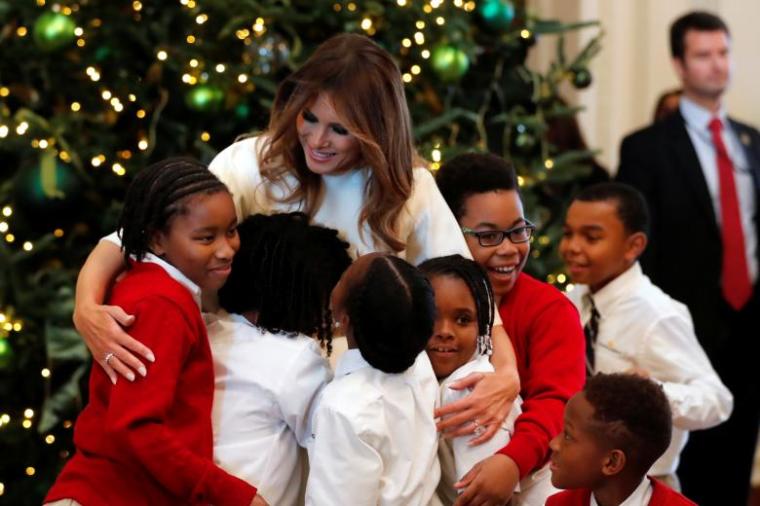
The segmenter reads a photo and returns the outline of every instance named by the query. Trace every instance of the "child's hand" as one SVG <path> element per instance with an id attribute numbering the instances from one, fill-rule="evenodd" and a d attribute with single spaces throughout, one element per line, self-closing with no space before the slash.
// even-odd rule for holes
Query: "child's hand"
<path id="1" fill-rule="evenodd" d="M 453 485 L 458 489 L 464 489 L 455 502 L 453 506 L 481 505 L 486 506 L 503 506 L 510 500 L 519 481 L 519 469 L 512 459 L 502 454 L 496 454 L 478 463 L 458 482 Z"/>
<path id="2" fill-rule="evenodd" d="M 454 383 L 449 387 L 455 390 L 461 390 L 474 387 L 473 391 L 465 398 L 448 404 L 436 410 L 435 417 L 447 417 L 438 422 L 437 427 L 447 437 L 456 437 L 471 434 L 476 436 L 469 442 L 473 446 L 491 440 L 511 410 L 513 402 L 519 392 L 519 379 L 514 368 L 505 368 L 502 372 L 488 373 L 473 373 Z"/>
<path id="3" fill-rule="evenodd" d="M 252 501 L 250 506 L 269 506 L 269 505 L 261 496 L 257 494 Z"/>

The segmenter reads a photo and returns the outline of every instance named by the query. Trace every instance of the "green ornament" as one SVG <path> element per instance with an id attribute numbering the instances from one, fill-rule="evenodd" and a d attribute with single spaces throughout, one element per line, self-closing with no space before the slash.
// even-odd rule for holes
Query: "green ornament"
<path id="1" fill-rule="evenodd" d="M 585 69 L 581 69 L 573 71 L 572 80 L 573 86 L 578 89 L 583 89 L 588 87 L 592 82 L 592 76 L 589 70 Z"/>
<path id="2" fill-rule="evenodd" d="M 56 12 L 49 11 L 42 14 L 36 21 L 33 28 L 33 37 L 38 47 L 45 51 L 55 51 L 71 43 L 75 37 L 76 24 L 70 17 Z"/>
<path id="3" fill-rule="evenodd" d="M 510 0 L 481 0 L 478 7 L 478 13 L 488 27 L 497 30 L 504 30 L 508 29 L 515 17 L 515 8 L 513 4 Z"/>
<path id="4" fill-rule="evenodd" d="M 517 154 L 528 155 L 533 153 L 538 144 L 538 139 L 534 132 L 525 125 L 526 124 L 518 123 L 514 128 L 512 135 L 512 150 Z"/>
<path id="5" fill-rule="evenodd" d="M 13 200 L 20 215 L 30 228 L 42 232 L 47 232 L 57 227 L 64 227 L 75 221 L 80 211 L 84 210 L 82 201 L 84 194 L 82 182 L 72 166 L 67 165 L 62 162 L 51 152 L 45 151 L 41 157 L 38 165 L 29 166 L 21 169 L 16 177 L 13 186 Z"/>
<path id="6" fill-rule="evenodd" d="M 467 72 L 470 63 L 467 54 L 459 48 L 444 44 L 440 44 L 433 49 L 431 57 L 431 63 L 434 71 L 441 79 L 447 82 L 455 81 L 459 79 Z"/>
<path id="7" fill-rule="evenodd" d="M 0 338 L 0 369 L 5 369 L 9 366 L 12 361 L 13 357 L 13 350 L 7 338 Z"/>
<path id="8" fill-rule="evenodd" d="M 222 109 L 225 99 L 225 92 L 219 87 L 214 85 L 202 84 L 192 88 L 186 95 L 185 100 L 186 104 L 189 108 L 199 112 L 216 112 Z"/>
<path id="9" fill-rule="evenodd" d="M 250 107 L 245 103 L 240 103 L 235 107 L 234 112 L 237 119 L 243 120 L 247 119 L 250 113 Z"/>

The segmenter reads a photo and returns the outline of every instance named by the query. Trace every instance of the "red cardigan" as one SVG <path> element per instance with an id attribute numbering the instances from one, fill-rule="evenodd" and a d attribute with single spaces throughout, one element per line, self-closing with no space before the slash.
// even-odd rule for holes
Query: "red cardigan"
<path id="1" fill-rule="evenodd" d="M 568 298 L 554 287 L 521 273 L 512 289 L 502 299 L 499 310 L 506 331 L 511 339 L 515 352 L 521 385 L 522 413 L 516 420 L 513 436 L 508 444 L 498 452 L 512 458 L 518 466 L 521 479 L 546 462 L 550 453 L 548 442 L 562 430 L 564 407 L 569 398 L 582 389 L 585 382 L 585 339 L 577 310 Z"/>
<path id="2" fill-rule="evenodd" d="M 197 304 L 188 290 L 169 276 L 161 266 L 151 263 L 136 263 L 114 288 L 108 304 L 119 305 L 128 313 L 136 316 L 135 323 L 128 329 L 131 335 L 152 349 L 157 360 L 148 366 L 148 375 L 130 382 L 121 377 L 114 386 L 100 366 L 93 366 L 90 377 L 89 402 L 79 416 L 74 430 L 75 455 L 68 461 L 46 498 L 45 503 L 69 497 L 84 505 L 169 505 L 186 504 L 249 505 L 256 493 L 256 488 L 215 466 L 212 460 L 213 444 L 211 414 L 214 387 L 213 364 L 205 326 Z"/>
<path id="3" fill-rule="evenodd" d="M 652 496 L 647 506 L 697 506 L 695 503 L 657 480 L 649 477 L 653 487 Z M 591 490 L 587 489 L 573 489 L 571 490 L 565 490 L 549 497 L 546 502 L 546 506 L 586 506 L 590 505 Z"/>

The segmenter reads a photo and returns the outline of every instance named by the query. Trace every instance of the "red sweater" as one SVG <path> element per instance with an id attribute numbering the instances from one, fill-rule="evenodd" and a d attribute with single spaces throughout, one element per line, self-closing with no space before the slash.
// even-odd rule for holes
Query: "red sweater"
<path id="1" fill-rule="evenodd" d="M 231 505 L 249 505 L 256 493 L 256 488 L 214 466 L 212 459 L 213 445 L 211 415 L 214 387 L 213 364 L 205 326 L 200 311 L 190 292 L 157 264 L 137 262 L 114 288 L 109 304 L 119 305 L 128 313 L 136 316 L 135 323 L 128 329 L 131 335 L 152 349 L 157 360 L 148 366 L 148 375 L 130 382 L 121 377 L 114 386 L 100 366 L 92 366 L 89 386 L 90 400 L 76 421 L 74 440 L 77 452 L 67 463 L 46 498 L 45 503 L 69 497 L 86 506 L 107 504 L 113 506 L 200 504 Z"/>
<path id="2" fill-rule="evenodd" d="M 657 480 L 649 477 L 653 487 L 652 496 L 647 506 L 698 506 L 694 502 L 668 487 Z M 546 502 L 546 506 L 590 506 L 591 490 L 587 489 L 573 489 L 571 490 L 565 490 L 549 497 Z"/>
<path id="3" fill-rule="evenodd" d="M 569 398 L 582 389 L 585 382 L 585 340 L 578 313 L 572 302 L 554 287 L 521 273 L 512 289 L 502 299 L 499 310 L 505 329 L 511 340 L 515 351 L 519 375 L 521 381 L 522 413 L 516 420 L 513 436 L 508 444 L 498 452 L 512 458 L 518 466 L 521 478 L 545 463 L 550 455 L 549 442 L 562 430 L 564 407 Z"/>

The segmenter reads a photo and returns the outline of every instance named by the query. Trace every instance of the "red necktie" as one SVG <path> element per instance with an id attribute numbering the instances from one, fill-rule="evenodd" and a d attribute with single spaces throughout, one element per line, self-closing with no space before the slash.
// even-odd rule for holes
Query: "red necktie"
<path id="1" fill-rule="evenodd" d="M 739 206 L 733 173 L 733 165 L 720 135 L 722 124 L 720 118 L 713 118 L 710 122 L 709 126 L 716 152 L 719 178 L 719 186 L 722 228 L 721 229 L 723 252 L 722 265 L 722 288 L 723 296 L 730 306 L 736 310 L 741 309 L 750 298 L 752 290 L 747 263 L 744 237 L 741 222 Z"/>

